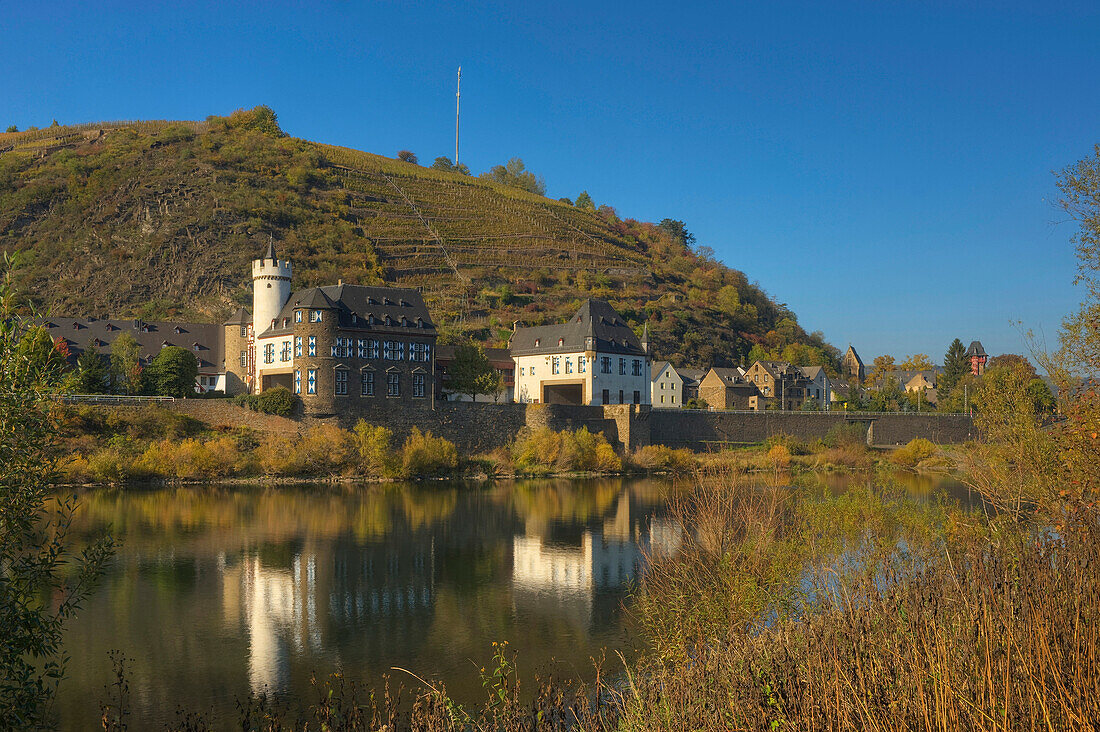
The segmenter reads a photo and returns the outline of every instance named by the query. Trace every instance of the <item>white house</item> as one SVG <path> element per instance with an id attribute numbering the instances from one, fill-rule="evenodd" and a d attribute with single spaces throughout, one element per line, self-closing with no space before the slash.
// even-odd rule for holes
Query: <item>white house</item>
<path id="1" fill-rule="evenodd" d="M 583 405 L 624 404 L 650 404 L 651 384 L 651 368 L 647 345 L 641 342 L 618 313 L 605 301 L 588 299 L 567 323 L 515 329 L 509 346 L 515 365 L 514 401 Z"/>
<path id="2" fill-rule="evenodd" d="M 682 408 L 684 401 L 684 380 L 680 373 L 668 362 L 660 361 L 654 363 L 652 367 L 653 377 L 651 383 L 651 403 L 654 408 Z"/>
<path id="3" fill-rule="evenodd" d="M 808 382 L 805 386 L 805 399 L 814 399 L 821 409 L 828 410 L 832 401 L 832 392 L 830 380 L 821 366 L 798 367 Z"/>

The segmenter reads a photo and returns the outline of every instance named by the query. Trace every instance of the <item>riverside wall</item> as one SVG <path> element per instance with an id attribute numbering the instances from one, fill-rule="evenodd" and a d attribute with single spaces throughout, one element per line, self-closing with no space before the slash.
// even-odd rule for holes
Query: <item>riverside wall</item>
<path id="1" fill-rule="evenodd" d="M 653 443 L 705 452 L 729 444 L 759 443 L 780 432 L 805 441 L 824 437 L 837 425 L 855 424 L 863 428 L 868 443 L 877 446 L 901 445 L 918 436 L 943 445 L 978 438 L 972 419 L 965 415 L 849 413 L 841 412 L 746 412 L 690 410 L 657 410 L 635 405 L 584 406 L 505 403 L 437 402 L 432 409 L 410 409 L 396 403 L 346 409 L 334 417 L 321 419 L 304 417 L 294 419 L 260 414 L 219 399 L 195 399 L 163 403 L 165 408 L 184 413 L 217 427 L 247 427 L 265 432 L 294 433 L 318 423 L 334 423 L 349 429 L 360 419 L 392 429 L 397 445 L 416 427 L 454 442 L 461 452 L 472 453 L 486 452 L 509 445 L 524 428 L 581 429 L 602 433 L 613 445 L 630 450 Z"/>

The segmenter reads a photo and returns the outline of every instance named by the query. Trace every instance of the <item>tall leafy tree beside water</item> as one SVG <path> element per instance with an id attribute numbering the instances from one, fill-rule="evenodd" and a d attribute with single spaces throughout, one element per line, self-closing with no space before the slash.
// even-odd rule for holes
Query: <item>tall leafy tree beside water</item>
<path id="1" fill-rule="evenodd" d="M 0 639 L 0 725 L 14 729 L 39 729 L 48 726 L 47 709 L 63 676 L 67 658 L 62 647 L 63 624 L 79 609 L 112 552 L 110 538 L 101 538 L 77 552 L 67 534 L 77 504 L 74 496 L 58 496 L 53 488 L 54 466 L 51 450 L 56 428 L 56 398 L 64 385 L 64 359 L 52 357 L 53 348 L 42 349 L 42 344 L 51 340 L 44 330 L 15 317 L 15 305 L 10 286 L 10 260 L 4 258 L 0 283 Z"/>

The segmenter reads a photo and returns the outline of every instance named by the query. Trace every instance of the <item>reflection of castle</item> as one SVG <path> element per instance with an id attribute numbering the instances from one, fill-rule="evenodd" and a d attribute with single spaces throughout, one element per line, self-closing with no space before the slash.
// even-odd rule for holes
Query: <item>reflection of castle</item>
<path id="1" fill-rule="evenodd" d="M 420 633 L 434 610 L 434 545 L 429 541 L 398 548 L 381 545 L 362 547 L 335 547 L 331 550 L 292 556 L 289 569 L 265 566 L 258 555 L 243 556 L 238 563 L 227 563 L 224 555 L 219 558 L 223 588 L 223 612 L 227 624 L 243 624 L 249 643 L 248 679 L 253 693 L 289 689 L 291 653 L 318 652 L 326 645 L 334 649 L 342 648 L 344 636 L 355 635 L 358 642 L 382 650 L 390 646 L 407 647 L 414 642 L 411 634 Z"/>
<path id="2" fill-rule="evenodd" d="M 285 690 L 289 685 L 288 647 L 300 653 L 306 646 L 317 651 L 322 643 L 316 608 L 316 557 L 295 554 L 289 570 L 264 567 L 258 556 L 245 556 L 237 566 L 226 566 L 224 555 L 218 558 L 223 572 L 223 609 L 227 622 L 234 623 L 243 619 L 249 637 L 249 682 L 253 693 Z"/>
<path id="3" fill-rule="evenodd" d="M 638 577 L 645 554 L 650 551 L 665 552 L 674 551 L 679 545 L 679 527 L 666 519 L 633 517 L 629 493 L 625 492 L 619 497 L 614 515 L 604 520 L 600 531 L 585 530 L 580 537 L 580 545 L 553 542 L 543 536 L 527 534 L 513 537 L 513 585 L 516 600 L 530 609 L 542 607 L 552 612 L 565 611 L 587 626 L 593 619 L 593 602 L 600 596 L 611 597 Z"/>

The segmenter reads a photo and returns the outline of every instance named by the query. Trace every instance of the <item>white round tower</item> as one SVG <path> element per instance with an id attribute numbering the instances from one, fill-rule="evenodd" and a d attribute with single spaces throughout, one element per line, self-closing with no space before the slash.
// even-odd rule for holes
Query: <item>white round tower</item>
<path id="1" fill-rule="evenodd" d="M 291 295 L 292 266 L 290 260 L 279 260 L 274 249 L 273 242 L 269 242 L 268 250 L 263 257 L 252 262 L 253 295 L 253 328 L 257 337 L 269 328 Z"/>

